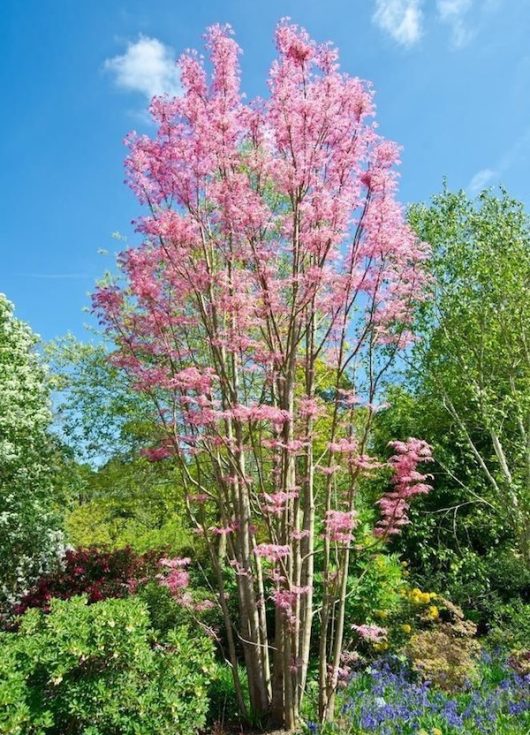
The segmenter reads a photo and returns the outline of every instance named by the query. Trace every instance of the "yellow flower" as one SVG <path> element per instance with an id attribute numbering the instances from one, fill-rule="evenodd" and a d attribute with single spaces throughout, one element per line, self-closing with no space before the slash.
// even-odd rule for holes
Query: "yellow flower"
<path id="1" fill-rule="evenodd" d="M 443 735 L 442 730 L 441 730 L 435 726 L 432 730 L 432 735 Z"/>
<path id="2" fill-rule="evenodd" d="M 401 626 L 401 630 L 407 635 L 411 633 L 412 629 L 410 625 L 408 624 L 402 624 Z"/>
<path id="3" fill-rule="evenodd" d="M 376 617 L 380 619 L 384 619 L 388 617 L 388 612 L 385 610 L 378 610 L 374 613 Z"/>
<path id="4" fill-rule="evenodd" d="M 428 609 L 428 617 L 432 619 L 432 620 L 436 620 L 439 616 L 439 610 L 437 606 L 433 605 L 431 605 Z"/>
<path id="5" fill-rule="evenodd" d="M 388 642 L 384 641 L 380 641 L 382 642 L 374 643 L 373 646 L 374 650 L 378 651 L 379 652 L 387 650 L 389 646 Z"/>
<path id="6" fill-rule="evenodd" d="M 430 601 L 429 593 L 423 593 L 419 588 L 415 588 L 411 590 L 409 597 L 412 603 L 417 605 L 426 604 Z"/>

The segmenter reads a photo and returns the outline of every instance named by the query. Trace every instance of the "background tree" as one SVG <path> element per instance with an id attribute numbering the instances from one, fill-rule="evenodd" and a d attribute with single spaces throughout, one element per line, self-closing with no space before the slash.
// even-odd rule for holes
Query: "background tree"
<path id="1" fill-rule="evenodd" d="M 491 625 L 494 606 L 513 598 L 530 598 L 530 227 L 522 205 L 503 191 L 496 193 L 485 191 L 474 202 L 462 192 L 443 191 L 429 206 L 417 205 L 410 210 L 410 221 L 419 236 L 432 246 L 432 297 L 420 306 L 418 327 L 421 337 L 412 351 L 407 389 L 393 392 L 390 409 L 381 416 L 382 444 L 394 436 L 406 436 L 413 425 L 434 447 L 437 492 L 419 504 L 413 514 L 415 520 L 400 542 L 418 575 L 480 615 L 485 625 Z"/>
<path id="2" fill-rule="evenodd" d="M 424 289 L 420 265 L 427 255 L 406 224 L 395 200 L 397 148 L 374 133 L 372 96 L 366 85 L 339 72 L 335 49 L 315 44 L 302 29 L 281 22 L 276 33 L 278 56 L 269 72 L 270 99 L 244 105 L 239 88 L 238 48 L 226 27 L 212 26 L 206 36 L 213 71 L 209 81 L 201 59 L 191 52 L 179 60 L 184 95 L 178 99 L 155 98 L 150 108 L 159 130 L 155 138 L 131 136 L 127 167 L 130 184 L 150 213 L 137 223 L 145 244 L 120 255 L 124 284 L 103 283 L 93 302 L 118 349 L 112 362 L 126 371 L 135 388 L 154 399 L 164 436 L 149 452 L 152 459 L 176 458 L 191 520 L 208 544 L 241 710 L 244 704 L 237 673 L 236 640 L 243 648 L 253 710 L 259 717 L 271 713 L 278 724 L 294 728 L 306 683 L 314 618 L 319 615 L 319 670 L 320 718 L 332 719 L 346 635 L 346 598 L 361 478 L 385 466 L 394 472 L 393 489 L 380 500 L 381 517 L 373 543 L 380 543 L 404 524 L 410 498 L 429 489 L 416 465 L 429 458 L 429 448 L 419 440 L 398 443 L 389 466 L 369 455 L 371 427 L 379 389 L 398 351 L 409 343 L 412 308 Z M 239 608 L 238 620 L 230 617 L 225 585 L 235 578 Z M 314 555 L 321 557 L 322 576 L 314 577 Z M 321 584 L 319 609 L 314 608 L 315 583 Z"/>
<path id="3" fill-rule="evenodd" d="M 72 449 L 78 462 L 94 466 L 101 466 L 111 459 L 119 457 L 124 461 L 137 455 L 156 429 L 152 403 L 142 394 L 132 391 L 126 375 L 111 363 L 109 346 L 104 341 L 82 342 L 70 335 L 46 344 L 45 349 L 46 359 L 49 365 L 55 393 L 54 408 L 55 429 L 64 442 Z"/>
<path id="4" fill-rule="evenodd" d="M 64 521 L 69 544 L 84 547 L 93 545 L 110 548 L 131 547 L 140 553 L 154 548 L 175 552 L 191 547 L 193 538 L 187 527 L 182 488 L 177 475 L 169 463 L 153 464 L 142 456 L 142 447 L 160 437 L 153 405 L 147 396 L 132 390 L 126 374 L 111 363 L 108 346 L 103 342 L 82 343 L 70 335 L 45 346 L 54 389 L 54 428 L 73 454 L 70 482 L 72 505 Z"/>
<path id="5" fill-rule="evenodd" d="M 51 413 L 48 375 L 40 357 L 36 352 L 37 338 L 28 326 L 14 316 L 13 305 L 0 293 L 0 558 L 0 607 L 4 608 L 22 594 L 30 583 L 53 563 L 62 545 L 61 514 L 58 509 L 64 487 L 60 472 L 64 457 L 58 442 L 50 435 Z"/>

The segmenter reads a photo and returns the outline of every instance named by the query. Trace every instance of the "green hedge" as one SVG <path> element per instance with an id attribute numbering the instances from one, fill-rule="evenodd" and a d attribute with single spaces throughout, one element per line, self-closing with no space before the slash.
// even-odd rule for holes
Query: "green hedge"
<path id="1" fill-rule="evenodd" d="M 186 628 L 170 631 L 162 644 L 156 641 L 145 604 L 137 599 L 110 599 L 90 606 L 82 596 L 65 601 L 53 600 L 48 616 L 33 608 L 24 614 L 17 632 L 0 632 L 0 734 L 10 735 L 188 735 L 204 725 L 208 705 L 207 688 L 214 669 L 212 643 L 205 637 L 191 637 Z"/>

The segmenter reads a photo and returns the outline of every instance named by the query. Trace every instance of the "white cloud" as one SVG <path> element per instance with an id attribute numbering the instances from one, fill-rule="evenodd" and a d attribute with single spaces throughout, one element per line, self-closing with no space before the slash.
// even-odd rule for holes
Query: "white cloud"
<path id="1" fill-rule="evenodd" d="M 443 20 L 460 15 L 466 12 L 471 6 L 473 0 L 437 0 L 438 11 Z"/>
<path id="2" fill-rule="evenodd" d="M 389 34 L 400 44 L 406 46 L 411 46 L 421 39 L 423 14 L 421 8 L 422 0 L 376 0 L 376 8 L 373 17 L 373 21 L 383 30 Z"/>
<path id="3" fill-rule="evenodd" d="M 512 144 L 504 153 L 497 162 L 493 168 L 485 168 L 478 171 L 472 178 L 467 187 L 468 192 L 473 196 L 477 195 L 481 191 L 495 181 L 501 180 L 514 166 L 524 167 L 528 168 L 528 162 L 530 158 L 530 126 L 520 136 L 516 138 Z"/>
<path id="4" fill-rule="evenodd" d="M 125 53 L 106 60 L 104 64 L 104 68 L 114 74 L 116 84 L 125 89 L 143 93 L 149 100 L 155 95 L 167 94 L 172 95 L 178 95 L 181 90 L 178 71 L 176 67 L 172 49 L 157 39 L 141 35 L 137 42 L 129 42 Z"/>
<path id="5" fill-rule="evenodd" d="M 451 37 L 452 43 L 456 48 L 460 48 L 467 44 L 474 35 L 474 31 L 468 27 L 465 21 L 465 17 L 472 5 L 473 0 L 437 0 L 437 9 L 440 20 L 449 25 L 451 32 Z"/>
<path id="6" fill-rule="evenodd" d="M 468 185 L 467 190 L 471 196 L 475 196 L 478 194 L 496 179 L 498 178 L 499 172 L 492 169 L 486 168 L 475 173 Z"/>

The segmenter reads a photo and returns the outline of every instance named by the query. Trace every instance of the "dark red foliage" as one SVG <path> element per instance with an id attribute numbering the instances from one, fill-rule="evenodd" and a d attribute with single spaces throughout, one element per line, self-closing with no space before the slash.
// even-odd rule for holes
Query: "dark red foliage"
<path id="1" fill-rule="evenodd" d="M 22 614 L 29 608 L 36 607 L 47 611 L 51 598 L 67 599 L 80 594 L 87 595 L 89 602 L 97 602 L 108 598 L 125 597 L 136 588 L 139 582 L 152 578 L 157 572 L 159 559 L 164 555 L 162 551 L 151 551 L 141 555 L 136 553 L 129 547 L 113 551 L 102 551 L 94 547 L 66 551 L 61 567 L 55 572 L 42 577 L 13 610 L 16 615 Z"/>

